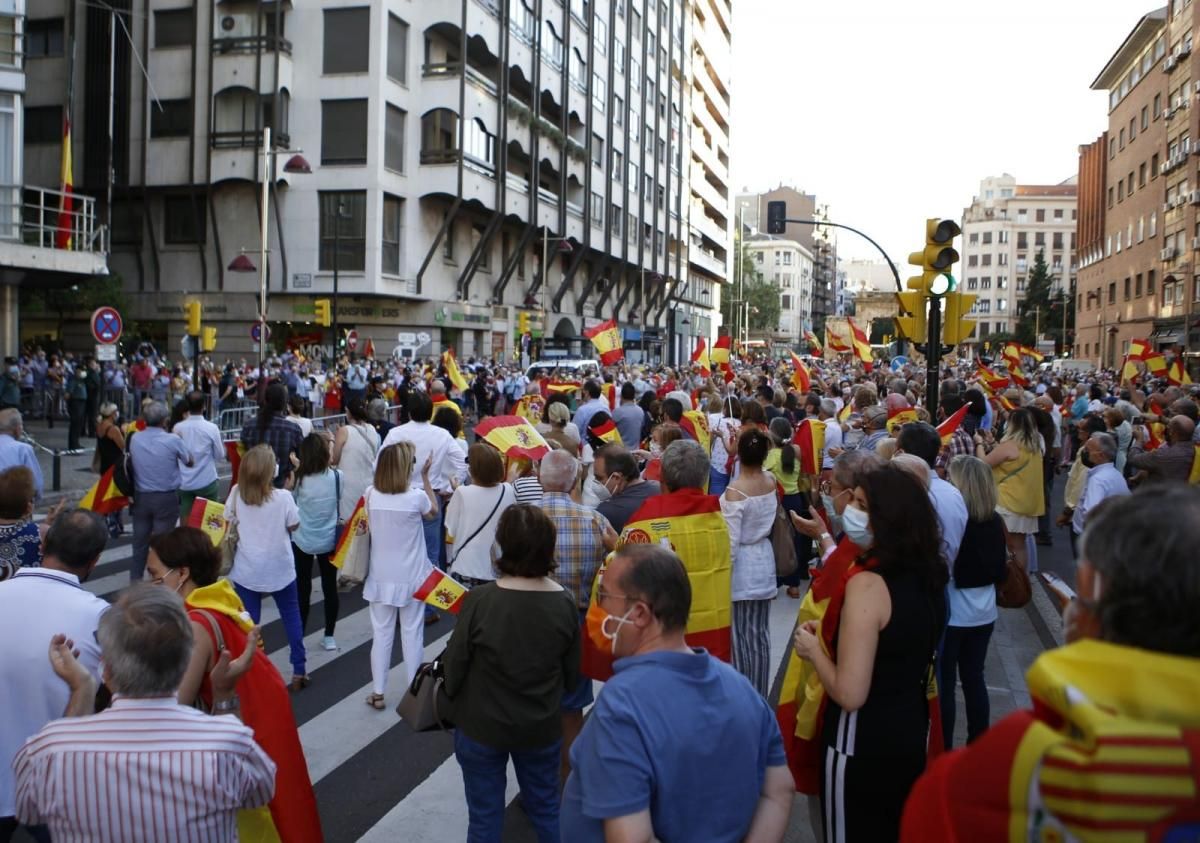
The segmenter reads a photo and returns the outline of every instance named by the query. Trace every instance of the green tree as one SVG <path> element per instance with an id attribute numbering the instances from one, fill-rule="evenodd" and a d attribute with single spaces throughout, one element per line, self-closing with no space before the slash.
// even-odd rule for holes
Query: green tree
<path id="1" fill-rule="evenodd" d="M 69 314 L 89 314 L 97 308 L 104 306 L 110 306 L 124 312 L 126 302 L 120 277 L 114 274 L 95 278 L 76 285 L 53 287 L 22 287 L 20 291 L 20 307 L 23 312 L 55 315 L 57 322 L 56 334 L 60 341 L 63 335 L 64 325 Z"/>
<path id="2" fill-rule="evenodd" d="M 739 235 L 735 233 L 735 249 L 734 272 L 732 283 L 722 292 L 721 309 L 723 326 L 732 334 L 735 325 L 740 326 L 740 320 L 736 314 L 744 299 L 749 305 L 749 328 L 751 332 L 772 332 L 777 328 L 780 311 L 780 296 L 778 288 L 766 280 L 758 269 L 753 255 Z"/>
<path id="3" fill-rule="evenodd" d="M 1064 347 L 1069 345 L 1074 325 L 1074 309 L 1071 296 L 1062 289 L 1054 290 L 1054 280 L 1045 261 L 1043 250 L 1039 250 L 1028 278 L 1024 299 L 1018 303 L 1018 320 L 1014 333 L 1017 341 L 1034 348 L 1039 335 L 1049 337 L 1053 340 L 1056 354 L 1061 354 Z M 1064 332 L 1064 309 L 1066 314 L 1066 329 Z"/>

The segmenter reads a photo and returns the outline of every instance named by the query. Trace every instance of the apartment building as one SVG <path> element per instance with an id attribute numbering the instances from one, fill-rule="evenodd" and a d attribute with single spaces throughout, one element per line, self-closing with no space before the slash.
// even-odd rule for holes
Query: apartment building
<path id="1" fill-rule="evenodd" d="M 26 97 L 36 89 L 27 74 L 48 57 L 63 56 L 65 35 L 61 26 L 45 26 L 27 19 L 26 0 L 0 0 L 0 350 L 5 355 L 17 354 L 21 339 L 19 308 L 22 288 L 70 287 L 107 273 L 106 258 L 107 242 L 97 225 L 94 202 L 89 197 L 73 197 L 65 207 L 61 181 L 63 159 L 61 153 L 64 128 L 60 113 L 55 121 L 26 109 Z M 22 140 L 43 135 L 53 138 L 59 153 L 52 172 L 29 172 L 25 160 Z"/>
<path id="2" fill-rule="evenodd" d="M 775 346 L 798 349 L 805 330 L 812 330 L 813 293 L 815 286 L 815 267 L 813 254 L 801 244 L 782 235 L 755 234 L 747 238 L 745 248 L 757 273 L 779 290 L 780 314 L 776 329 L 770 337 Z"/>
<path id="3" fill-rule="evenodd" d="M 728 259 L 729 0 L 469 0 L 461 4 L 381 0 L 341 0 L 317 5 L 234 0 L 113 0 L 118 30 L 110 56 L 108 5 L 38 0 L 39 19 L 71 19 L 78 32 L 73 119 L 81 128 L 85 187 L 101 196 L 110 146 L 114 173 L 111 266 L 123 279 L 134 311 L 128 320 L 150 339 L 176 347 L 185 301 L 201 301 L 205 323 L 219 327 L 217 356 L 249 354 L 260 302 L 262 182 L 267 185 L 267 317 L 273 346 L 330 347 L 334 336 L 314 323 L 315 299 L 334 298 L 338 327 L 372 339 L 378 352 L 428 355 L 452 346 L 462 356 L 588 352 L 583 330 L 611 317 L 653 357 L 676 359 L 698 331 L 712 332 Z M 66 86 L 65 59 L 42 67 L 37 107 L 62 111 Z M 115 78 L 113 139 L 108 139 L 108 70 Z M 287 166 L 299 152 L 311 173 Z M 54 148 L 33 149 L 45 168 Z M 271 129 L 271 149 L 264 156 L 263 129 Z"/>
<path id="4" fill-rule="evenodd" d="M 982 179 L 978 193 L 963 213 L 959 263 L 956 268 L 960 290 L 978 296 L 969 316 L 978 324 L 970 345 L 986 343 L 990 334 L 1012 332 L 1018 319 L 1018 303 L 1024 298 L 1028 277 L 1040 252 L 1053 279 L 1052 291 L 1064 290 L 1069 297 L 1075 288 L 1077 267 L 1076 253 L 1077 187 L 1075 177 L 1056 185 L 1022 185 L 1010 174 Z"/>
<path id="5" fill-rule="evenodd" d="M 1088 245 L 1081 253 L 1080 282 L 1076 297 L 1078 355 L 1108 367 L 1118 367 L 1133 338 L 1148 338 L 1156 349 L 1175 353 L 1186 352 L 1193 362 L 1200 344 L 1200 330 L 1194 324 L 1200 301 L 1197 254 L 1200 249 L 1200 184 L 1195 157 L 1200 151 L 1191 138 L 1197 137 L 1200 66 L 1192 50 L 1197 3 L 1177 1 L 1144 15 L 1104 66 L 1090 87 L 1109 92 L 1108 130 L 1094 143 L 1080 147 L 1081 210 L 1080 233 Z M 1083 182 L 1089 183 L 1085 202 Z"/>

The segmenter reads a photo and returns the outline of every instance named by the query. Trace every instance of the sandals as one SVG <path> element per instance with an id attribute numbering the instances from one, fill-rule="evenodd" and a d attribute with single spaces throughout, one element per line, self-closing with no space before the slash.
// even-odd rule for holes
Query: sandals
<path id="1" fill-rule="evenodd" d="M 385 707 L 385 700 L 384 695 L 372 693 L 366 697 L 366 703 L 370 706 L 378 710 L 383 710 Z"/>

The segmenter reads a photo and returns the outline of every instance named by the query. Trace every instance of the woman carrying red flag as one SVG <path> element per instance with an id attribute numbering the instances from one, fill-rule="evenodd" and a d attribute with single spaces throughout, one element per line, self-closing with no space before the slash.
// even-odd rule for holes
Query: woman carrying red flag
<path id="1" fill-rule="evenodd" d="M 243 652 L 251 638 L 252 623 L 229 579 L 217 579 L 222 557 L 207 535 L 194 527 L 180 527 L 152 538 L 146 567 L 152 583 L 172 589 L 183 597 L 193 626 L 194 644 L 191 661 L 179 689 L 178 702 L 212 711 L 212 696 L 209 675 L 222 648 L 235 655 Z M 250 668 L 237 684 L 241 720 L 254 731 L 255 740 L 277 766 L 275 794 L 268 808 L 238 812 L 239 839 L 245 843 L 320 843 L 323 839 L 318 812 L 287 689 L 281 674 L 262 649 L 256 651 Z"/>

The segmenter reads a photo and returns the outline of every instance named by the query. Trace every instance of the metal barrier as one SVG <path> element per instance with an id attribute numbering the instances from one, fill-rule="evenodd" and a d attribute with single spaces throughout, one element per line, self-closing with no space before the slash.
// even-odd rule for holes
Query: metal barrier
<path id="1" fill-rule="evenodd" d="M 51 491 L 57 492 L 61 490 L 61 482 L 62 472 L 61 463 L 62 451 L 50 448 L 38 442 L 26 433 L 21 440 L 30 445 L 35 449 L 52 456 L 52 474 Z M 95 448 L 81 449 L 77 455 L 89 455 L 95 452 Z"/>

